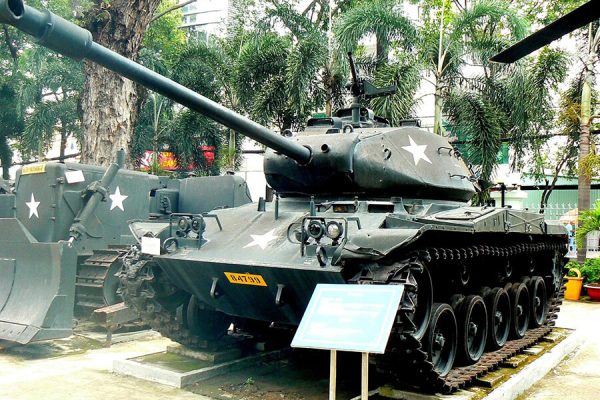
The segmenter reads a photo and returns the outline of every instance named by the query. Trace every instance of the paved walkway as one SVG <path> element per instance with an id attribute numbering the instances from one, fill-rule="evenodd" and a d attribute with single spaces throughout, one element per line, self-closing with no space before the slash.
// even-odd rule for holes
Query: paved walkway
<path id="1" fill-rule="evenodd" d="M 32 400 L 36 399 L 51 400 L 110 400 L 115 399 L 130 400 L 187 399 L 200 400 L 211 400 L 205 397 L 182 390 L 159 384 L 122 376 L 111 373 L 113 359 L 123 359 L 166 349 L 172 342 L 155 334 L 143 340 L 115 344 L 110 348 L 90 350 L 83 349 L 77 353 L 51 358 L 36 359 L 36 354 L 25 353 L 29 356 L 15 355 L 13 351 L 0 351 L 0 400 Z M 44 347 L 38 347 L 42 352 Z"/>
<path id="2" fill-rule="evenodd" d="M 151 333 L 146 339 L 116 344 L 112 348 L 88 349 L 82 348 L 67 355 L 51 356 L 32 353 L 17 354 L 13 351 L 0 351 L 0 400 L 31 400 L 35 399 L 54 400 L 104 400 L 113 399 L 136 400 L 180 399 L 185 400 L 211 400 L 206 397 L 182 390 L 129 377 L 118 376 L 110 372 L 114 359 L 122 359 L 163 350 L 173 342 Z M 578 329 L 576 334 L 584 335 L 584 344 L 577 352 L 566 359 L 543 379 L 523 395 L 519 399 L 549 400 L 592 399 L 600 398 L 600 304 L 571 302 L 567 302 L 563 305 L 558 322 L 559 326 Z M 41 344 L 41 353 L 48 349 Z"/>
<path id="3" fill-rule="evenodd" d="M 600 303 L 586 303 L 566 301 L 563 305 L 557 321 L 558 326 L 576 329 L 576 334 L 584 335 L 584 342 L 578 351 L 568 357 L 556 368 L 548 374 L 528 391 L 518 398 L 522 400 L 559 400 L 582 399 L 595 399 L 600 398 Z"/>

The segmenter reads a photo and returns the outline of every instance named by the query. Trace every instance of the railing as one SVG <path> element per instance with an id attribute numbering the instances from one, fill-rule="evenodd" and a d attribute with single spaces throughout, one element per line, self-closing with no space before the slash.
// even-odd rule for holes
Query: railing
<path id="1" fill-rule="evenodd" d="M 577 203 L 550 203 L 543 209 L 543 213 L 546 221 L 557 221 L 566 214 L 577 207 Z M 530 211 L 535 212 L 540 212 L 541 210 L 539 203 L 534 205 L 529 205 L 525 203 L 524 208 Z M 571 219 L 572 221 L 576 221 L 576 215 L 573 215 Z M 568 222 L 568 219 L 563 218 L 564 222 Z"/>

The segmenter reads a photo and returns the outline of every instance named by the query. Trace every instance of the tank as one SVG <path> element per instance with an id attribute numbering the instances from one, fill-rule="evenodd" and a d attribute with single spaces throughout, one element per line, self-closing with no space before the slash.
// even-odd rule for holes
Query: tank
<path id="1" fill-rule="evenodd" d="M 264 159 L 265 178 L 275 193 L 272 201 L 213 211 L 208 215 L 174 215 L 168 222 L 134 221 L 129 228 L 140 243 L 124 257 L 120 278 L 123 297 L 151 326 L 172 339 L 189 346 L 208 347 L 226 334 L 230 323 L 252 335 L 267 335 L 274 326 L 292 331 L 298 326 L 317 283 L 341 284 L 404 285 L 403 295 L 385 354 L 372 358 L 379 371 L 399 383 L 435 390 L 453 391 L 550 331 L 562 300 L 563 258 L 567 248 L 567 232 L 562 226 L 544 221 L 543 215 L 515 209 L 471 206 L 470 201 L 478 189 L 477 180 L 448 140 L 413 126 L 394 127 L 359 104 L 362 99 L 388 94 L 393 88 L 378 89 L 354 73 L 351 89 L 354 99 L 351 108 L 338 111 L 335 117 L 309 120 L 307 129 L 295 135 L 279 135 L 93 42 L 89 33 L 47 12 L 38 11 L 17 1 L 0 0 L 0 22 L 7 22 L 35 36 L 40 43 L 69 56 L 91 60 L 211 118 L 269 147 Z M 160 243 L 160 254 L 145 247 L 144 243 Z"/>
<path id="2" fill-rule="evenodd" d="M 0 288 L 0 339 L 25 343 L 70 336 L 74 312 L 77 317 L 88 317 L 93 310 L 123 301 L 117 293 L 119 281 L 116 275 L 121 269 L 121 258 L 136 241 L 128 225 L 128 221 L 152 218 L 154 221 L 167 220 L 171 214 L 181 212 L 200 214 L 216 208 L 233 207 L 251 202 L 246 184 L 241 177 L 231 176 L 172 179 L 114 167 L 108 168 L 75 163 L 40 163 L 26 166 L 17 171 L 13 194 L 0 194 L 0 210 L 7 210 L 0 219 L 0 259 L 9 266 L 2 270 L 2 280 L 7 285 Z M 36 246 L 52 249 L 61 255 L 61 248 L 67 253 L 74 251 L 75 257 L 43 258 L 32 248 Z M 99 201 L 92 201 L 96 192 L 99 196 Z"/>

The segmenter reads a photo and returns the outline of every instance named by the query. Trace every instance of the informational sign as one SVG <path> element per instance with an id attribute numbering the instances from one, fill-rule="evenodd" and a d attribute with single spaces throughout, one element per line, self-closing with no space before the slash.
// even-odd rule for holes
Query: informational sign
<path id="1" fill-rule="evenodd" d="M 404 285 L 344 285 L 318 284 L 315 290 L 292 342 L 291 347 L 373 353 L 384 353 L 392 326 L 395 318 L 404 289 Z"/>

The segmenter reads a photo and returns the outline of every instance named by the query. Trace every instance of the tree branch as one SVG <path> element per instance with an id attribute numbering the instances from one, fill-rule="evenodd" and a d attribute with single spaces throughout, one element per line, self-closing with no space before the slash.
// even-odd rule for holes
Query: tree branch
<path id="1" fill-rule="evenodd" d="M 15 64 L 18 60 L 18 53 L 17 49 L 13 44 L 10 38 L 9 32 L 7 26 L 3 24 L 3 29 L 5 37 L 5 42 L 10 51 L 11 55 Z"/>
<path id="2" fill-rule="evenodd" d="M 155 16 L 151 19 L 150 24 L 161 18 L 169 13 L 182 8 L 190 4 L 195 2 L 197 0 L 189 0 L 182 3 L 176 4 Z"/>

